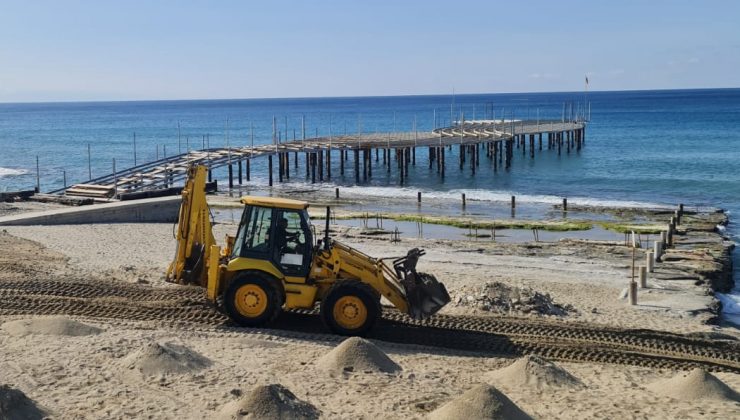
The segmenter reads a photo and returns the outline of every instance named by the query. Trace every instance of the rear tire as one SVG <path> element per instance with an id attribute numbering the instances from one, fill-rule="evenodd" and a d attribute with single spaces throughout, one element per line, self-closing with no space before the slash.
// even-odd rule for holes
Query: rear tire
<path id="1" fill-rule="evenodd" d="M 357 280 L 345 280 L 336 282 L 330 289 L 321 304 L 321 316 L 324 323 L 331 331 L 339 335 L 358 336 L 363 336 L 374 326 L 381 313 L 381 309 L 379 295 L 368 285 Z"/>
<path id="2" fill-rule="evenodd" d="M 278 285 L 278 280 L 268 275 L 256 272 L 244 272 L 236 276 L 229 285 L 224 295 L 224 308 L 228 316 L 235 322 L 241 326 L 248 327 L 256 327 L 263 326 L 276 319 L 282 309 L 284 298 Z"/>

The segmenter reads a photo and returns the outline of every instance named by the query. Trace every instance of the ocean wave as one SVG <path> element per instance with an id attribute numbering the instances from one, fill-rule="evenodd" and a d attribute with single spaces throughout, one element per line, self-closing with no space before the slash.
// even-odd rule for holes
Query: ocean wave
<path id="1" fill-rule="evenodd" d="M 16 169 L 10 168 L 0 167 L 0 177 L 6 177 L 23 175 L 29 173 L 27 170 L 21 169 Z"/>
<path id="2" fill-rule="evenodd" d="M 475 189 L 457 189 L 445 191 L 426 190 L 418 188 L 398 187 L 358 186 L 340 187 L 347 193 L 359 196 L 380 197 L 415 197 L 417 192 L 422 192 L 423 196 L 428 199 L 451 200 L 459 200 L 464 192 L 468 201 L 500 202 L 505 203 L 510 202 L 512 195 L 516 196 L 517 203 L 547 204 L 553 205 L 562 203 L 563 197 L 551 195 L 540 195 L 522 194 L 510 191 L 502 191 Z M 585 197 L 567 197 L 569 204 L 593 207 L 618 207 L 641 208 L 666 208 L 671 207 L 664 204 L 646 202 L 623 200 L 601 199 Z"/>

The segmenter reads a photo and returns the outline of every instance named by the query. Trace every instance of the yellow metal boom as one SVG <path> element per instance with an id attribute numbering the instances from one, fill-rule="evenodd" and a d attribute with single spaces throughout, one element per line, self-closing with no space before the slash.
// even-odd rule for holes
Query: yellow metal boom
<path id="1" fill-rule="evenodd" d="M 208 272 L 207 267 L 211 250 L 211 246 L 216 244 L 213 234 L 209 211 L 206 199 L 205 188 L 207 170 L 205 166 L 194 165 L 188 168 L 187 180 L 182 192 L 182 203 L 180 208 L 176 236 L 177 244 L 175 258 L 168 268 L 166 277 L 167 281 L 183 284 L 198 284 L 206 288 L 208 281 Z"/>

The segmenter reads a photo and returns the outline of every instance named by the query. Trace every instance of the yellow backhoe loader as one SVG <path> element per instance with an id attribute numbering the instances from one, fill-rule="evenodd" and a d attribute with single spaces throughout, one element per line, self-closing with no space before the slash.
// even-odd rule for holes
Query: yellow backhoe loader
<path id="1" fill-rule="evenodd" d="M 236 236 L 227 236 L 223 249 L 214 241 L 211 218 L 205 195 L 206 166 L 190 166 L 183 191 L 176 236 L 177 244 L 176 255 L 167 272 L 167 281 L 183 284 L 195 284 L 206 288 L 208 300 L 223 308 L 232 320 L 243 326 L 255 327 L 265 325 L 276 318 L 283 309 L 312 308 L 319 302 L 321 318 L 331 331 L 344 335 L 364 335 L 381 315 L 381 296 L 399 310 L 416 319 L 428 318 L 450 301 L 448 291 L 432 275 L 417 272 L 415 266 L 425 251 L 414 248 L 401 258 L 374 258 L 329 237 L 329 210 L 328 206 L 324 238 L 315 240 L 313 236 L 306 202 L 288 199 L 248 196 L 240 200 L 245 206 Z"/>

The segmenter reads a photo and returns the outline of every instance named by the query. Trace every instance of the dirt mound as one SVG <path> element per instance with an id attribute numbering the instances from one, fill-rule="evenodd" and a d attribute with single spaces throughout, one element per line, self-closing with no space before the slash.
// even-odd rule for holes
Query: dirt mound
<path id="1" fill-rule="evenodd" d="M 39 407 L 21 391 L 13 388 L 7 385 L 0 385 L 0 419 L 7 420 L 25 420 L 40 419 L 44 418 L 47 414 L 43 409 Z"/>
<path id="2" fill-rule="evenodd" d="M 54 318 L 38 318 L 19 320 L 5 322 L 1 327 L 9 334 L 15 336 L 23 336 L 35 334 L 66 336 L 81 336 L 98 334 L 104 330 L 62 317 L 56 317 Z"/>
<path id="3" fill-rule="evenodd" d="M 239 419 L 274 419 L 289 420 L 318 419 L 321 413 L 318 409 L 311 404 L 297 398 L 290 390 L 278 384 L 255 387 L 248 395 L 226 405 L 219 413 L 219 418 L 224 420 Z"/>
<path id="4" fill-rule="evenodd" d="M 696 368 L 690 372 L 682 372 L 672 378 L 655 383 L 647 387 L 653 392 L 680 400 L 691 400 L 704 399 L 727 400 L 740 402 L 740 395 L 726 384 L 713 375 L 699 368 Z"/>
<path id="5" fill-rule="evenodd" d="M 464 286 L 452 293 L 452 301 L 455 306 L 472 308 L 487 312 L 508 313 L 517 313 L 545 315 L 567 316 L 568 314 L 577 312 L 575 308 L 570 305 L 562 305 L 555 303 L 549 294 L 543 294 L 527 287 L 514 287 L 498 282 L 488 282 L 481 286 Z"/>
<path id="6" fill-rule="evenodd" d="M 537 356 L 528 355 L 519 359 L 510 365 L 506 367 L 490 373 L 485 376 L 486 381 L 499 385 L 504 385 L 514 387 L 531 387 L 539 390 L 559 388 L 578 388 L 583 387 L 582 383 L 568 372 L 560 367 L 548 361 Z"/>
<path id="7" fill-rule="evenodd" d="M 374 372 L 393 373 L 403 369 L 387 356 L 384 352 L 371 342 L 365 339 L 358 337 L 352 337 L 345 340 L 331 351 L 318 360 L 317 365 L 321 370 L 327 371 L 332 373 L 351 372 Z"/>
<path id="8" fill-rule="evenodd" d="M 432 412 L 429 417 L 432 420 L 461 419 L 471 420 L 484 419 L 495 419 L 520 420 L 531 419 L 531 417 L 517 406 L 507 397 L 493 386 L 483 384 L 477 386 Z"/>
<path id="9" fill-rule="evenodd" d="M 168 374 L 179 374 L 192 372 L 200 370 L 210 366 L 212 362 L 209 359 L 186 347 L 172 343 L 158 343 L 154 342 L 148 344 L 126 357 L 123 361 L 123 367 L 137 371 L 146 376 L 150 376 Z"/>

